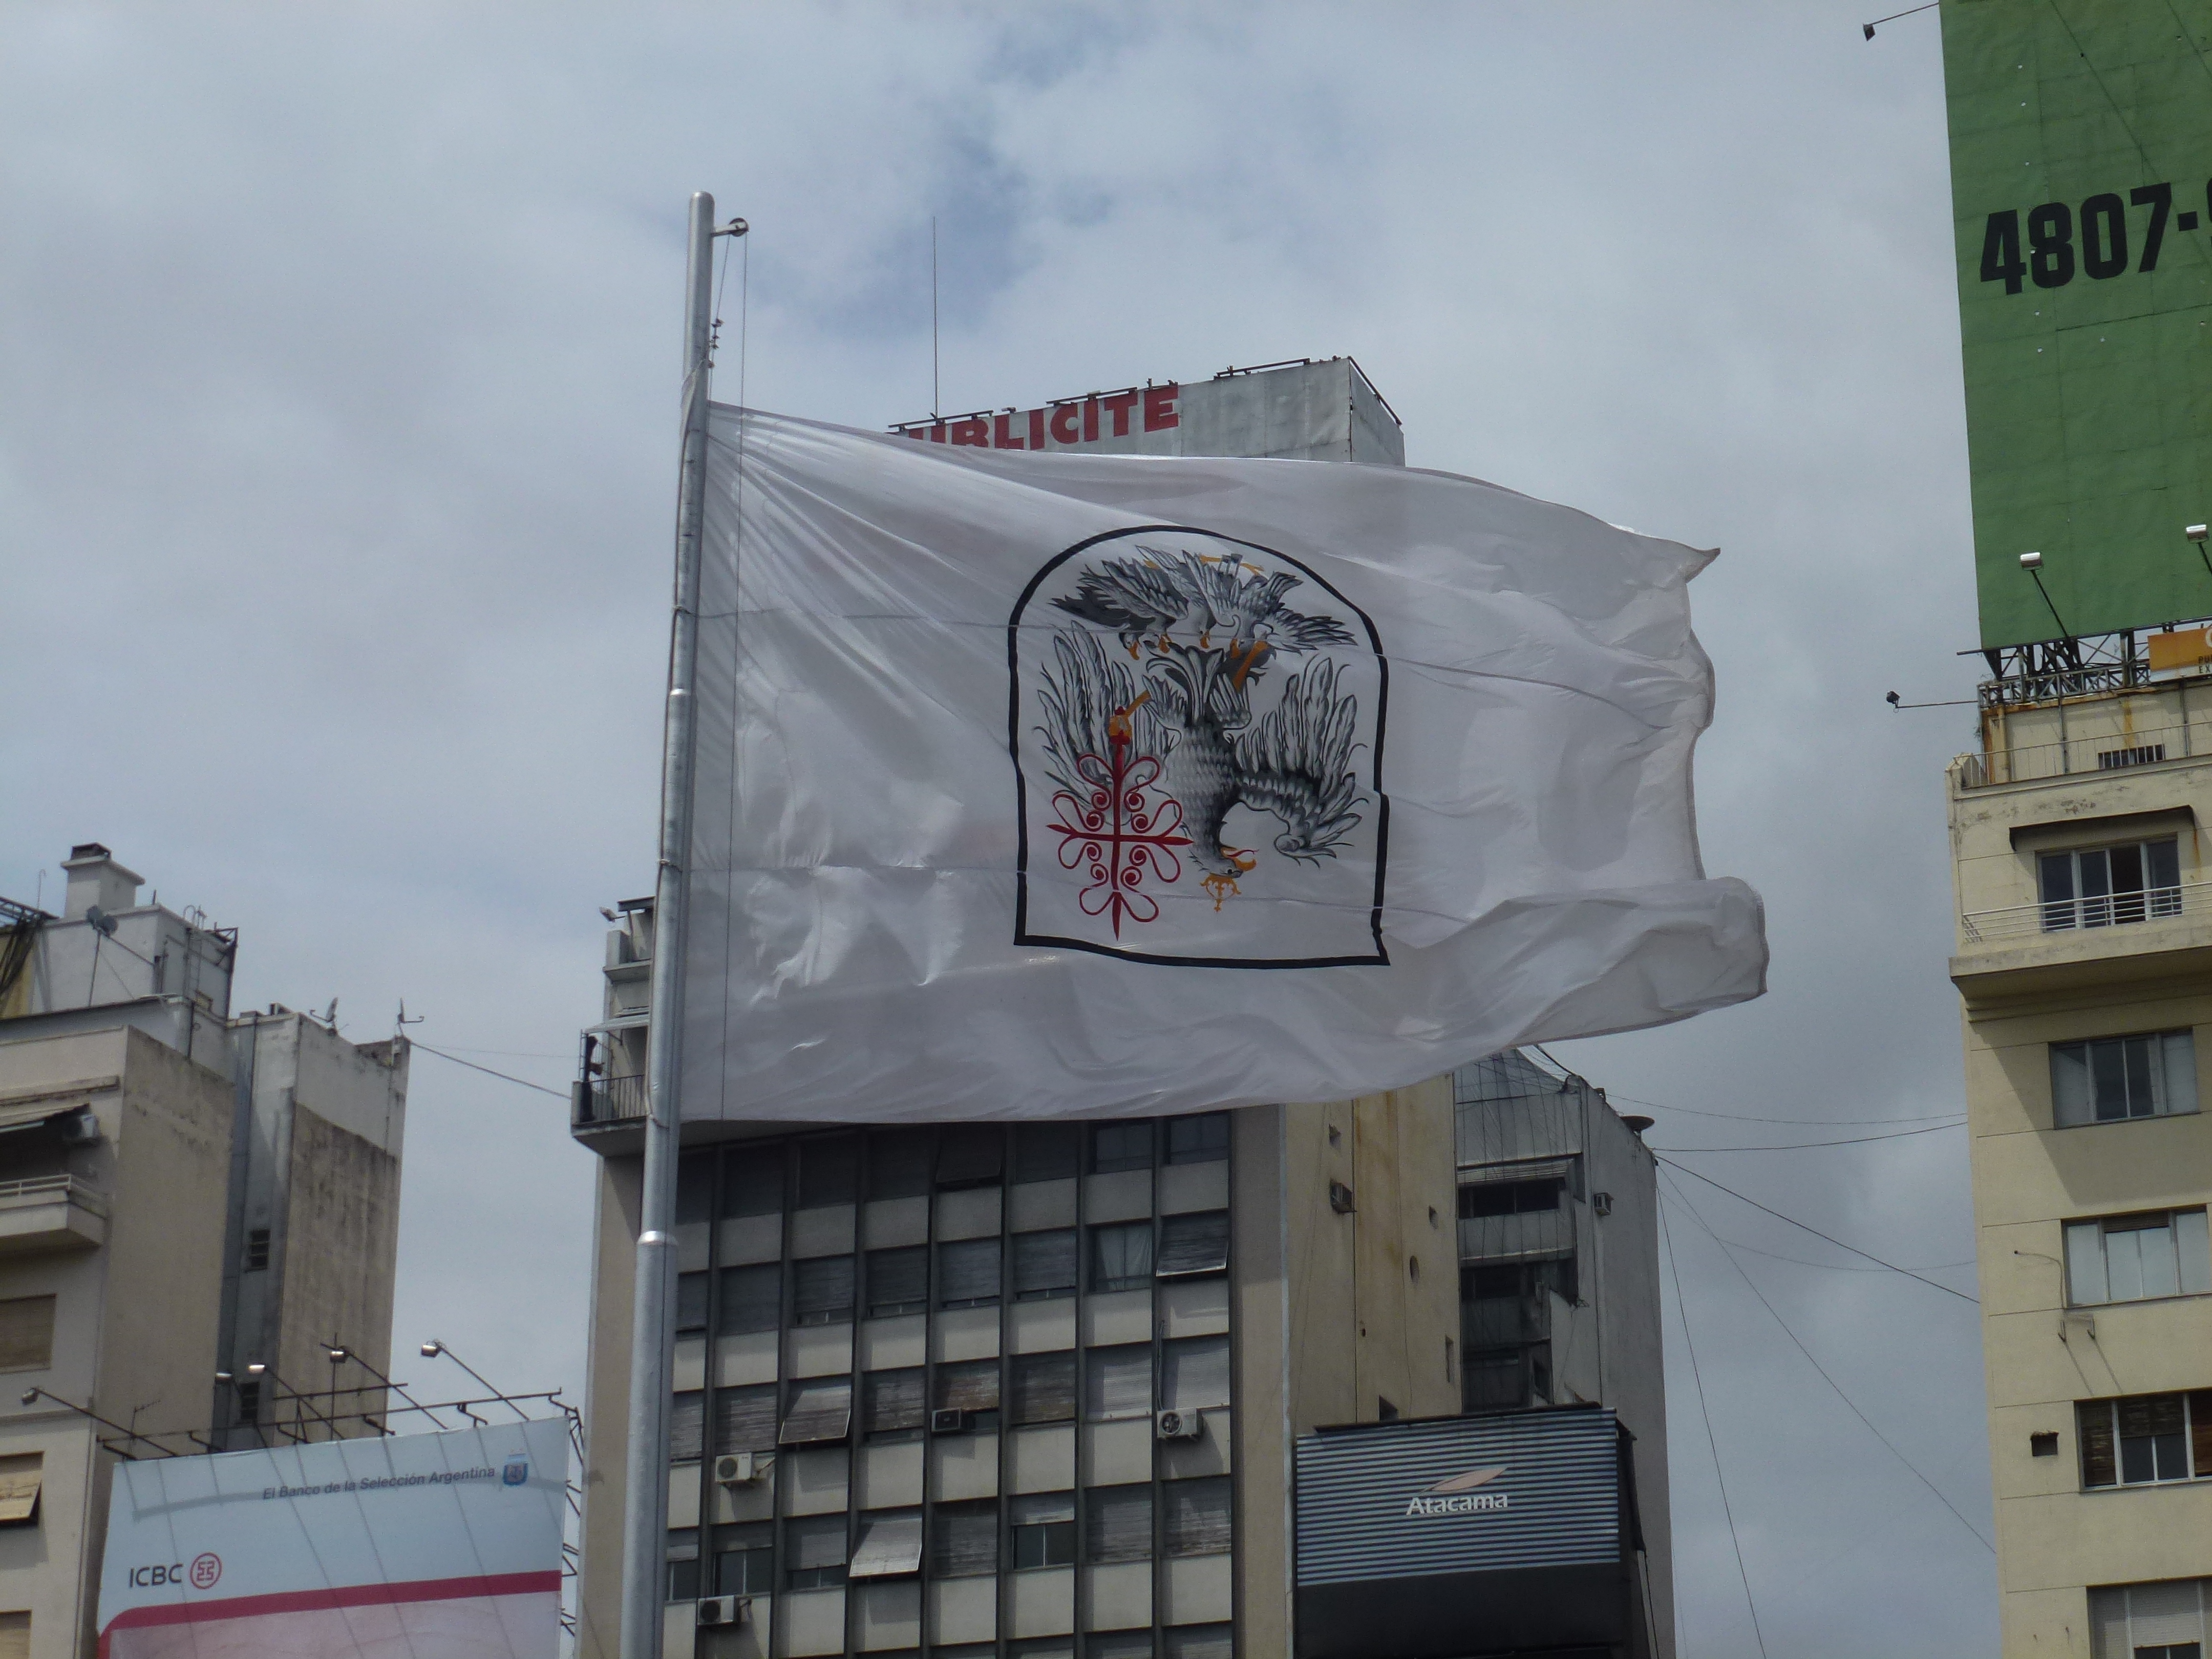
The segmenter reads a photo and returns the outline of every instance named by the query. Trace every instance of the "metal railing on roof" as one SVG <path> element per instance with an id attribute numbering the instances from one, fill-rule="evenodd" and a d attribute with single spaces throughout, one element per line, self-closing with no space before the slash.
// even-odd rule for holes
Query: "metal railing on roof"
<path id="1" fill-rule="evenodd" d="M 648 1115 L 648 1078 L 639 1075 L 589 1079 L 578 1081 L 572 1088 L 572 1125 L 576 1127 L 590 1127 L 642 1121 Z"/>
<path id="2" fill-rule="evenodd" d="M 2033 936 L 2075 933 L 2086 930 L 2142 924 L 2178 918 L 2200 918 L 2212 911 L 2212 880 L 2098 896 L 2051 901 L 1964 914 L 1960 927 L 1968 943 Z"/>
<path id="3" fill-rule="evenodd" d="M 1970 754 L 1961 758 L 1960 787 L 1975 788 L 2079 774 L 2113 771 L 2189 757 L 2193 734 L 2188 726 L 2176 726 L 2152 731 L 2073 737 L 2060 741 L 2019 746 L 1988 754 Z"/>

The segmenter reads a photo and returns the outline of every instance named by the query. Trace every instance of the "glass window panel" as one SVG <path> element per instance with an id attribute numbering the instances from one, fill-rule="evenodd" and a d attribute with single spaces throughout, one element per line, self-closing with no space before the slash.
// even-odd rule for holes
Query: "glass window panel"
<path id="1" fill-rule="evenodd" d="M 712 1275 L 704 1271 L 679 1273 L 678 1280 L 676 1328 L 678 1332 L 704 1331 L 708 1324 Z"/>
<path id="2" fill-rule="evenodd" d="M 931 1516 L 931 1577 L 940 1578 L 988 1575 L 998 1569 L 998 1507 L 994 1499 L 977 1502 L 934 1504 Z"/>
<path id="3" fill-rule="evenodd" d="M 922 1518 L 920 1510 L 877 1511 L 861 1516 L 858 1539 L 849 1566 L 849 1578 L 883 1577 L 915 1574 L 920 1571 L 922 1549 Z"/>
<path id="4" fill-rule="evenodd" d="M 1229 1340 L 1224 1335 L 1176 1340 L 1164 1344 L 1162 1394 L 1163 1407 L 1184 1410 L 1226 1406 L 1231 1402 Z"/>
<path id="5" fill-rule="evenodd" d="M 1023 1123 L 1016 1127 L 1016 1181 L 1036 1182 L 1070 1178 L 1079 1174 L 1082 1131 L 1081 1125 L 1060 1122 Z"/>
<path id="6" fill-rule="evenodd" d="M 833 1586 L 845 1583 L 848 1540 L 846 1516 L 840 1515 L 789 1519 L 785 1523 L 786 1579 L 788 1589 L 799 1589 Z"/>
<path id="7" fill-rule="evenodd" d="M 2104 1242 L 2109 1299 L 2117 1302 L 2143 1298 L 2147 1293 L 2144 1287 L 2144 1236 L 2154 1230 L 2133 1227 L 2119 1231 L 2107 1225 Z M 2171 1255 L 2170 1235 L 2161 1227 L 2158 1242 L 2167 1255 Z"/>
<path id="8" fill-rule="evenodd" d="M 1012 1362 L 1012 1421 L 1018 1425 L 1073 1420 L 1075 1416 L 1075 1355 L 1071 1352 L 1020 1355 Z"/>
<path id="9" fill-rule="evenodd" d="M 2095 1221 L 2067 1224 L 2064 1230 L 2069 1304 L 2079 1306 L 2102 1304 L 2108 1299 L 2100 1229 Z"/>
<path id="10" fill-rule="evenodd" d="M 2150 1115 L 2154 1109 L 2153 1079 L 2156 1037 L 2150 1036 L 2124 1038 L 2117 1045 L 2122 1048 L 2126 1084 L 2127 1115 L 2133 1117 Z"/>
<path id="11" fill-rule="evenodd" d="M 971 1413 L 995 1412 L 1000 1407 L 1000 1368 L 997 1358 L 937 1365 L 933 1376 L 934 1409 L 956 1410 Z"/>
<path id="12" fill-rule="evenodd" d="M 1108 1173 L 1153 1167 L 1153 1122 L 1150 1120 L 1130 1121 L 1092 1126 L 1091 1170 L 1095 1173 Z"/>
<path id="13" fill-rule="evenodd" d="M 849 1431 L 852 1390 L 849 1381 L 793 1382 L 791 1386 L 791 1401 L 780 1431 L 781 1444 L 805 1444 L 844 1439 Z"/>
<path id="14" fill-rule="evenodd" d="M 1085 1492 L 1088 1559 L 1094 1563 L 1148 1559 L 1152 1554 L 1152 1486 L 1147 1483 L 1116 1486 L 1091 1487 Z"/>
<path id="15" fill-rule="evenodd" d="M 720 1286 L 719 1329 L 721 1334 L 749 1334 L 778 1329 L 781 1322 L 782 1268 L 775 1262 L 721 1270 Z"/>
<path id="16" fill-rule="evenodd" d="M 2073 854 L 2063 853 L 2042 854 L 2039 860 L 2041 896 L 2043 901 L 2042 924 L 2045 931 L 2071 928 L 2078 925 L 2077 907 L 2071 902 L 2075 899 Z"/>
<path id="17" fill-rule="evenodd" d="M 760 1522 L 715 1528 L 714 1595 L 769 1595 L 773 1590 L 773 1522 Z"/>
<path id="18" fill-rule="evenodd" d="M 854 1317 L 854 1258 L 849 1255 L 800 1260 L 793 1264 L 793 1323 L 805 1326 L 844 1322 Z"/>
<path id="19" fill-rule="evenodd" d="M 2212 1291 L 2212 1243 L 2208 1243 L 2207 1214 L 2203 1209 L 2177 1212 L 2172 1218 L 2178 1265 L 2178 1290 L 2184 1294 L 2202 1294 Z"/>
<path id="20" fill-rule="evenodd" d="M 1017 1299 L 1038 1299 L 1073 1293 L 1077 1280 L 1077 1235 L 1073 1227 L 1013 1235 L 1014 1289 Z"/>
<path id="21" fill-rule="evenodd" d="M 680 1159 L 676 1216 L 678 1225 L 710 1221 L 713 1212 L 714 1164 L 712 1156 L 694 1154 Z"/>
<path id="22" fill-rule="evenodd" d="M 863 1383 L 863 1433 L 876 1435 L 919 1430 L 926 1425 L 924 1370 L 919 1368 L 866 1372 Z"/>
<path id="23" fill-rule="evenodd" d="M 1104 1291 L 1143 1287 L 1150 1283 L 1153 1268 L 1153 1230 L 1150 1221 L 1093 1226 L 1091 1230 L 1091 1291 Z"/>
<path id="24" fill-rule="evenodd" d="M 2075 1127 L 2094 1121 L 2089 1084 L 2087 1043 L 2051 1044 L 2049 1050 L 2055 1121 L 2059 1127 Z"/>
<path id="25" fill-rule="evenodd" d="M 1231 1547 L 1230 1480 L 1226 1476 L 1169 1481 L 1162 1487 L 1164 1549 L 1168 1556 L 1187 1556 L 1228 1553 Z"/>
<path id="26" fill-rule="evenodd" d="M 1161 1278 L 1225 1269 L 1229 1247 L 1229 1214 L 1226 1211 L 1170 1216 L 1162 1221 L 1156 1274 Z"/>
<path id="27" fill-rule="evenodd" d="M 2100 1121 L 2124 1118 L 2127 1115 L 2126 1079 L 2120 1042 L 2099 1042 L 2089 1044 L 2092 1088 L 2096 1115 Z"/>
<path id="28" fill-rule="evenodd" d="M 1151 1415 L 1152 1410 L 1153 1377 L 1152 1346 L 1148 1343 L 1089 1349 L 1086 1358 L 1085 1416 L 1094 1421 Z"/>
<path id="29" fill-rule="evenodd" d="M 998 1184 L 1002 1180 L 1006 1137 L 1003 1127 L 994 1125 L 960 1125 L 945 1127 L 939 1139 L 937 1164 L 937 1186 L 945 1188 L 961 1188 Z"/>
<path id="30" fill-rule="evenodd" d="M 1170 1165 L 1221 1160 L 1228 1157 L 1230 1121 L 1227 1113 L 1214 1112 L 1186 1115 L 1168 1119 L 1166 1162 Z"/>
<path id="31" fill-rule="evenodd" d="M 2175 1114 L 2193 1113 L 2198 1109 L 2193 1034 L 2188 1030 L 2164 1033 L 2160 1040 L 2161 1084 L 2159 1107 L 2160 1113 Z"/>
<path id="32" fill-rule="evenodd" d="M 783 1208 L 786 1149 L 781 1144 L 774 1143 L 762 1146 L 743 1146 L 725 1154 L 722 1212 L 733 1218 L 776 1213 Z"/>
<path id="33" fill-rule="evenodd" d="M 1012 1565 L 1015 1569 L 1071 1565 L 1075 1555 L 1074 1494 L 1071 1492 L 1021 1495 L 1008 1499 Z"/>
<path id="34" fill-rule="evenodd" d="M 872 1251 L 866 1258 L 868 1312 L 872 1318 L 925 1311 L 927 1305 L 928 1253 L 927 1245 Z"/>
<path id="35" fill-rule="evenodd" d="M 915 1196 L 928 1192 L 932 1149 L 931 1132 L 926 1128 L 896 1128 L 873 1131 L 868 1137 L 868 1197 L 876 1200 Z"/>
<path id="36" fill-rule="evenodd" d="M 805 1140 L 799 1145 L 799 1207 L 804 1208 L 852 1203 L 855 1199 L 859 1142 L 856 1135 Z"/>
<path id="37" fill-rule="evenodd" d="M 717 1389 L 714 1395 L 714 1449 L 718 1454 L 741 1451 L 771 1452 L 777 1443 L 777 1384 L 768 1383 L 749 1387 Z"/>
<path id="38" fill-rule="evenodd" d="M 2154 888 L 2168 889 L 2179 884 L 2178 843 L 2176 838 L 2166 838 L 2147 843 L 2144 849 L 2146 865 L 2147 884 Z"/>
<path id="39" fill-rule="evenodd" d="M 939 1244 L 938 1304 L 941 1309 L 984 1305 L 997 1302 L 1000 1295 L 1002 1240 L 995 1237 Z"/>
<path id="40" fill-rule="evenodd" d="M 673 1395 L 669 1423 L 670 1459 L 672 1462 L 698 1460 L 702 1456 L 705 1396 L 702 1390 L 686 1390 Z"/>

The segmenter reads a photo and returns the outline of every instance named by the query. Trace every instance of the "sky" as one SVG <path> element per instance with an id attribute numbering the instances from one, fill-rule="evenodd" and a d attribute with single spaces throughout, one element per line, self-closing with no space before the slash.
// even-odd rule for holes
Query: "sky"
<path id="1" fill-rule="evenodd" d="M 723 400 L 874 428 L 931 409 L 929 234 L 939 234 L 942 406 L 996 406 L 1288 357 L 1353 354 L 1403 420 L 1408 462 L 1482 477 L 1721 553 L 1692 592 L 1719 697 L 1696 774 L 1705 862 L 1763 892 L 1774 959 L 1765 999 L 1674 1027 L 1554 1047 L 1673 1150 L 1844 1140 L 1796 1152 L 1670 1152 L 1684 1167 L 1960 1294 L 1880 1268 L 1669 1169 L 1668 1383 L 1678 1598 L 1686 1655 L 1936 1656 L 1995 1650 L 1995 1587 L 1964 1133 L 1943 799 L 1945 763 L 1974 741 L 1971 709 L 1888 708 L 1972 696 L 1974 617 L 1939 43 L 1932 12 L 1882 27 L 1838 4 L 1245 6 L 0 6 L 0 894 L 52 900 L 70 845 L 99 839 L 161 893 L 241 932 L 236 1006 L 325 1006 L 356 1041 L 389 1036 L 403 998 L 418 1039 L 565 1096 L 578 1029 L 598 1017 L 603 904 L 651 890 L 673 491 L 685 201 L 701 188 L 754 227 L 724 287 Z M 418 1054 L 411 1088 L 394 1352 L 437 1336 L 506 1388 L 582 1389 L 592 1159 L 569 1141 L 562 1100 Z M 408 1360 L 402 1381 L 460 1383 Z"/>

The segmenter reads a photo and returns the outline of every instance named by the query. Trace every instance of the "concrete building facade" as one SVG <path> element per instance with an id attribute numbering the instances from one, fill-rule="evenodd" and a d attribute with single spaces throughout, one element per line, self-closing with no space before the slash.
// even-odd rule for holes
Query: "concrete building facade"
<path id="1" fill-rule="evenodd" d="M 137 897 L 140 879 L 94 843 L 73 850 L 61 916 L 11 903 L 0 939 L 0 1372 L 9 1373 L 0 1412 L 0 1659 L 65 1659 L 91 1653 L 109 1476 L 118 1460 L 373 1431 L 383 1402 L 376 1393 L 298 1401 L 291 1391 L 353 1388 L 372 1379 L 359 1365 L 330 1364 L 333 1343 L 386 1372 L 407 1054 L 403 1042 L 355 1046 L 309 1018 L 281 1008 L 234 1019 L 229 1002 L 236 934 Z"/>
<path id="2" fill-rule="evenodd" d="M 1983 747 L 1954 763 L 1948 791 L 1960 929 L 1950 971 L 1961 1000 L 2005 1655 L 2081 1654 L 2108 1659 L 2198 1652 L 2212 1590 L 2212 1266 L 2204 1218 L 2212 1197 L 2212 1129 L 2203 1115 L 2203 1037 L 2212 1023 L 2212 903 L 2203 827 L 2212 809 L 2212 686 L 2199 671 L 2153 679 L 2130 653 L 2118 670 L 2014 676 L 1984 687 Z"/>

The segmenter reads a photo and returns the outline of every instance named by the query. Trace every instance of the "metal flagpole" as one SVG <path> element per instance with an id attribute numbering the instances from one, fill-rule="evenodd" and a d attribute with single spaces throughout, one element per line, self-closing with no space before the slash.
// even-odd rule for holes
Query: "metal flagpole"
<path id="1" fill-rule="evenodd" d="M 672 641 L 664 740 L 664 768 L 648 1036 L 649 1086 L 634 1300 L 633 1345 L 629 1402 L 620 1659 L 661 1659 L 676 1209 L 679 1129 L 680 1025 L 687 927 L 686 878 L 691 829 L 698 608 L 708 441 L 713 246 L 716 235 L 712 195 L 699 191 L 690 198 L 682 440 Z M 734 221 L 727 234 L 743 234 Z"/>

